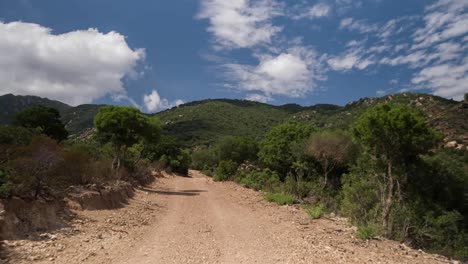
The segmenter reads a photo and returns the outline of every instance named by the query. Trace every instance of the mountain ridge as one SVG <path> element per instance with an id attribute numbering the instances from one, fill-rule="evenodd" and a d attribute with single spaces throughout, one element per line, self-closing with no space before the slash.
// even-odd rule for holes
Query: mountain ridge
<path id="1" fill-rule="evenodd" d="M 425 115 L 430 125 L 444 132 L 446 141 L 454 140 L 464 144 L 468 143 L 467 127 L 465 120 L 468 120 L 468 102 L 460 102 L 428 94 L 414 93 L 401 93 L 377 97 L 368 97 L 353 101 L 343 106 L 331 104 L 319 104 L 308 106 L 303 106 L 296 104 L 273 105 L 252 101 L 236 99 L 207 99 L 190 102 L 150 115 L 161 120 L 166 132 L 176 137 L 187 147 L 195 147 L 201 145 L 209 145 L 226 136 L 243 136 L 258 139 L 273 126 L 283 122 L 292 121 L 304 122 L 318 127 L 331 129 L 348 127 L 354 119 L 370 107 L 381 103 L 398 104 L 405 104 L 417 109 Z M 40 104 L 56 108 L 60 111 L 62 119 L 70 133 L 77 135 L 92 127 L 94 116 L 102 105 L 86 104 L 73 107 L 61 102 L 34 96 L 18 96 L 7 94 L 0 97 L 0 124 L 8 124 L 12 119 L 15 113 L 27 107 Z"/>

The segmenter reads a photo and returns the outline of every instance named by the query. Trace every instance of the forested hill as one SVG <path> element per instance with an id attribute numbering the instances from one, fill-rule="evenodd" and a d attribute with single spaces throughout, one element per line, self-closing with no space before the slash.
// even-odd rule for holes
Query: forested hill
<path id="1" fill-rule="evenodd" d="M 93 120 L 99 109 L 100 105 L 87 104 L 74 107 L 68 105 L 61 102 L 35 96 L 16 96 L 11 94 L 0 96 L 0 124 L 9 124 L 14 118 L 15 114 L 31 106 L 41 105 L 55 108 L 60 112 L 62 121 L 71 135 L 79 134 L 93 126 Z"/>
<path id="2" fill-rule="evenodd" d="M 291 120 L 312 124 L 320 128 L 346 128 L 358 116 L 370 107 L 386 102 L 392 104 L 402 104 L 414 107 L 422 112 L 427 118 L 431 126 L 444 132 L 447 141 L 456 140 L 464 144 L 468 143 L 468 126 L 466 122 L 468 118 L 468 103 L 450 100 L 427 94 L 402 93 L 376 98 L 365 98 L 341 106 L 326 104 L 320 104 L 308 107 L 292 104 L 277 106 L 244 100 L 214 99 L 192 102 L 153 115 L 161 120 L 166 132 L 176 137 L 187 147 L 210 144 L 225 136 L 247 136 L 255 139 L 260 137 L 274 125 Z M 44 105 L 56 108 L 60 111 L 63 121 L 71 134 L 78 134 L 92 127 L 94 117 L 100 107 L 99 105 L 83 105 L 72 107 L 60 102 L 33 96 L 16 96 L 9 94 L 0 97 L 0 124 L 10 123 L 14 114 L 32 105 Z"/>
<path id="3" fill-rule="evenodd" d="M 270 128 L 279 123 L 293 120 L 311 124 L 319 128 L 346 128 L 352 123 L 354 119 L 371 107 L 383 103 L 408 105 L 422 112 L 426 117 L 430 125 L 444 132 L 447 141 L 457 140 L 466 145 L 468 141 L 468 126 L 466 122 L 468 118 L 468 103 L 450 100 L 427 94 L 401 93 L 378 98 L 365 98 L 349 103 L 345 106 L 341 106 L 326 104 L 320 104 L 308 107 L 291 104 L 280 106 L 275 106 L 261 103 L 242 100 L 206 100 L 189 103 L 154 115 L 162 121 L 167 131 L 181 140 L 188 146 L 214 143 L 223 136 L 236 135 L 248 136 L 254 138 L 260 138 Z"/>
<path id="4" fill-rule="evenodd" d="M 220 100 L 207 100 L 189 103 L 157 114 L 156 115 L 162 122 L 167 131 L 181 140 L 186 145 L 194 145 L 209 144 L 214 142 L 221 137 L 230 135 L 243 136 L 254 138 L 259 138 L 273 126 L 289 119 L 294 113 L 305 109 L 300 106 L 288 107 L 275 106 L 261 103 L 242 100 L 232 100 L 222 99 Z"/>

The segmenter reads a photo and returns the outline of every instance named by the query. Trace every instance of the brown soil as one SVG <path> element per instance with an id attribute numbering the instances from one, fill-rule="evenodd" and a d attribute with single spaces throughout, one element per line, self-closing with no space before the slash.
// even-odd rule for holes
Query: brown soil
<path id="1" fill-rule="evenodd" d="M 4 249 L 3 262 L 18 263 L 216 263 L 450 263 L 446 258 L 411 249 L 397 242 L 384 240 L 361 241 L 355 238 L 353 229 L 345 219 L 339 218 L 312 220 L 297 206 L 280 206 L 264 201 L 260 193 L 239 186 L 233 183 L 215 183 L 209 178 L 196 171 L 190 171 L 190 177 L 168 177 L 157 180 L 151 187 L 138 190 L 128 206 L 113 210 L 89 211 L 76 211 L 78 218 L 71 222 L 71 226 L 52 233 L 32 235 L 28 240 L 4 241 Z"/>

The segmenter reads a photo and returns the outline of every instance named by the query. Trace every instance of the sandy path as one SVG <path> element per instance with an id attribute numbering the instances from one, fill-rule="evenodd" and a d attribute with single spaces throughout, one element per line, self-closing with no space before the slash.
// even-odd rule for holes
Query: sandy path
<path id="1" fill-rule="evenodd" d="M 259 193 L 241 187 L 233 183 L 215 183 L 209 178 L 196 171 L 190 171 L 190 177 L 173 177 L 159 180 L 157 184 L 140 192 L 127 208 L 94 212 L 82 212 L 82 217 L 89 220 L 82 227 L 83 232 L 70 236 L 58 235 L 53 245 L 65 245 L 62 249 L 56 252 L 49 250 L 50 258 L 39 258 L 38 263 L 448 263 L 444 258 L 408 248 L 393 241 L 374 241 L 366 242 L 356 239 L 352 228 L 341 218 L 311 220 L 296 206 L 280 206 L 264 201 Z M 120 231 L 112 231 L 119 221 L 124 224 Z M 24 259 L 15 263 L 34 263 L 35 261 Z M 22 250 L 28 243 L 14 250 Z M 112 220 L 109 224 L 109 216 Z"/>

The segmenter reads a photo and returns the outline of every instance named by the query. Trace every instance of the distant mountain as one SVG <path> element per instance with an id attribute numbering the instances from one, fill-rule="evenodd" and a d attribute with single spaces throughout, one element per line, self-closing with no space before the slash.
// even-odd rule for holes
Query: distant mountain
<path id="1" fill-rule="evenodd" d="M 328 104 L 321 104 L 305 107 L 295 104 L 290 104 L 279 106 L 244 100 L 213 99 L 191 102 L 150 116 L 160 119 L 164 127 L 165 132 L 176 137 L 187 147 L 193 147 L 201 145 L 209 145 L 226 136 L 246 136 L 259 140 L 271 127 L 286 121 L 295 121 L 307 123 L 319 128 L 346 128 L 361 114 L 371 107 L 383 103 L 407 105 L 419 110 L 425 115 L 430 125 L 444 133 L 446 142 L 455 140 L 466 145 L 468 144 L 468 102 L 460 102 L 426 94 L 402 93 L 376 98 L 365 98 L 340 106 Z M 62 103 L 44 98 L 32 96 L 16 96 L 9 94 L 0 97 L 0 123 L 9 123 L 16 112 L 33 105 L 44 105 L 56 108 L 60 111 L 63 121 L 71 134 L 79 134 L 92 127 L 94 117 L 101 106 L 89 104 L 72 107 Z"/>
<path id="2" fill-rule="evenodd" d="M 29 107 L 38 105 L 42 105 L 51 107 L 55 108 L 61 112 L 66 109 L 70 108 L 70 106 L 61 102 L 35 96 L 16 96 L 12 94 L 7 94 L 0 97 L 0 123 L 5 124 L 10 123 L 15 115 L 17 113 Z"/>
<path id="3" fill-rule="evenodd" d="M 66 126 L 67 130 L 72 134 L 78 134 L 93 126 L 93 119 L 100 107 L 100 105 L 82 105 L 75 107 L 70 106 L 61 102 L 35 96 L 24 96 L 8 94 L 0 96 L 0 124 L 7 124 L 11 123 L 16 113 L 17 113 L 31 106 L 42 105 L 55 108 L 60 112 L 62 121 Z"/>

